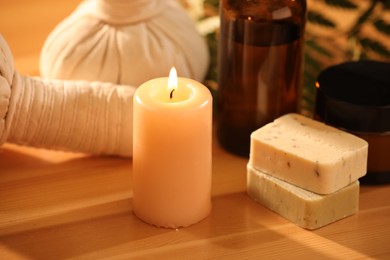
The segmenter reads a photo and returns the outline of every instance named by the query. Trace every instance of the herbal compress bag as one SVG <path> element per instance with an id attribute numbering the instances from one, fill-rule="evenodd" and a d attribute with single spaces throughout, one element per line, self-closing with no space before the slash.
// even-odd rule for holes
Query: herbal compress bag
<path id="1" fill-rule="evenodd" d="M 153 78 L 167 76 L 171 67 L 175 66 L 180 76 L 187 77 L 200 81 L 204 79 L 208 66 L 209 59 L 207 45 L 203 38 L 198 32 L 193 21 L 179 3 L 175 0 L 87 0 L 82 2 L 74 12 L 57 26 L 47 39 L 41 52 L 40 67 L 41 76 L 48 78 L 65 79 L 77 79 L 108 82 L 138 86 L 144 82 Z"/>
<path id="2" fill-rule="evenodd" d="M 13 57 L 6 41 L 0 33 L 0 145 L 6 142 L 29 146 L 58 150 L 88 153 L 98 155 L 114 155 L 128 157 L 132 156 L 132 110 L 134 87 L 94 81 L 94 82 L 78 80 L 51 80 L 21 75 L 15 68 Z"/>

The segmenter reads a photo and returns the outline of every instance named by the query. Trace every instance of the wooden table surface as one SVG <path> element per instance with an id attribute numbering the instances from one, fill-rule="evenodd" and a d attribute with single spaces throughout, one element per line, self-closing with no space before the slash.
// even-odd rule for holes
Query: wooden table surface
<path id="1" fill-rule="evenodd" d="M 225 152 L 214 141 L 213 150 L 213 209 L 210 216 L 198 224 L 178 230 L 157 228 L 144 223 L 132 214 L 132 186 L 131 182 L 132 160 L 110 157 L 98 157 L 17 146 L 12 144 L 5 144 L 0 149 L 0 259 L 47 259 L 148 258 L 205 259 L 209 258 L 242 259 L 315 257 L 325 259 L 342 259 L 373 258 L 390 259 L 390 185 L 361 187 L 360 210 L 357 214 L 314 231 L 308 231 L 300 228 L 251 200 L 246 194 L 246 168 L 247 159 L 234 156 Z M 0 32 L 11 46 L 17 69 L 23 74 L 38 75 L 39 52 L 45 39 L 54 26 L 71 12 L 79 2 L 74 0 L 60 1 L 39 0 L 35 1 L 19 0 L 8 1 L 0 0 Z"/>

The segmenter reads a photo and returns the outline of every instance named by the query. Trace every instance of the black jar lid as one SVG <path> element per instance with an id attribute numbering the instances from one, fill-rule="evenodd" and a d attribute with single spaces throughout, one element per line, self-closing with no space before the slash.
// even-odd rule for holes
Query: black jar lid
<path id="1" fill-rule="evenodd" d="M 317 89 L 316 94 L 316 102 L 315 113 L 323 122 L 348 130 L 364 132 L 372 132 L 381 133 L 390 131 L 390 63 L 375 61 L 360 61 L 356 62 L 348 62 L 329 67 L 319 74 L 316 84 Z"/>

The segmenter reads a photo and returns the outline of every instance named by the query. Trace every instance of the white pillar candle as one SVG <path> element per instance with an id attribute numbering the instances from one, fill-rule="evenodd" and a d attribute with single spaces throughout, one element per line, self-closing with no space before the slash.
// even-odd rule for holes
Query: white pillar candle
<path id="1" fill-rule="evenodd" d="M 211 170 L 212 156 L 211 152 L 212 140 L 212 99 L 210 91 L 199 82 L 185 78 L 177 78 L 174 68 L 170 74 L 169 78 L 159 78 L 151 80 L 141 85 L 136 91 L 134 96 L 133 141 L 133 210 L 136 216 L 148 223 L 156 226 L 174 228 L 189 226 L 200 221 L 209 215 L 211 208 Z"/>

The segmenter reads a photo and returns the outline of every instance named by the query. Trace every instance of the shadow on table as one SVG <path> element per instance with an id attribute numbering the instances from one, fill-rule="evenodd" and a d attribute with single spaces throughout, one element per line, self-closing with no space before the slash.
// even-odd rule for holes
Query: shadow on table
<path id="1" fill-rule="evenodd" d="M 362 258 L 374 257 L 377 259 L 389 259 L 390 251 L 390 212 L 389 201 L 390 185 L 376 186 L 369 186 L 361 185 L 360 190 L 360 203 L 358 213 L 354 215 L 338 221 L 313 232 L 322 237 L 339 246 L 359 253 Z"/>
<path id="2" fill-rule="evenodd" d="M 129 258 L 176 259 L 196 259 L 209 258 L 238 259 L 247 257 L 260 258 L 286 258 L 304 256 L 326 257 L 326 253 L 307 243 L 301 236 L 311 232 L 304 231 L 271 212 L 249 199 L 245 193 L 235 193 L 213 197 L 213 209 L 211 215 L 199 223 L 189 227 L 176 230 L 172 229 L 157 228 L 144 223 L 131 213 L 131 199 L 116 200 L 87 207 L 80 208 L 50 216 L 38 217 L 8 228 L 8 232 L 0 236 L 0 240 L 4 256 L 18 256 L 31 259 L 59 259 L 76 258 L 91 259 L 113 257 Z"/>
<path id="3" fill-rule="evenodd" d="M 362 205 L 363 211 L 358 214 L 314 231 L 308 231 L 298 227 L 253 201 L 243 192 L 224 193 L 213 196 L 213 209 L 211 215 L 199 223 L 189 227 L 176 230 L 172 229 L 157 228 L 144 223 L 132 214 L 131 201 L 131 160 L 106 157 L 96 157 L 59 155 L 50 153 L 44 158 L 5 149 L 0 157 L 0 172 L 0 255 L 2 259 L 22 258 L 37 259 L 61 259 L 72 258 L 95 259 L 115 256 L 125 258 L 184 258 L 188 259 L 217 258 L 231 259 L 248 258 L 290 258 L 303 257 L 336 258 L 341 255 L 362 257 L 372 254 L 374 249 L 382 250 L 389 239 L 389 228 L 384 226 L 380 234 L 375 234 L 375 211 L 367 204 Z M 363 194 L 381 195 L 363 190 Z M 374 244 L 366 246 L 369 239 L 374 240 Z"/>

